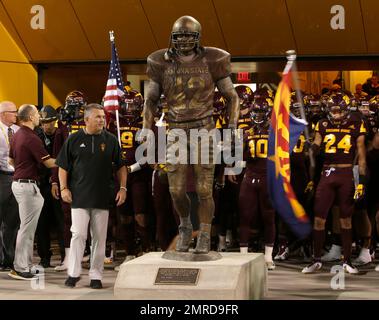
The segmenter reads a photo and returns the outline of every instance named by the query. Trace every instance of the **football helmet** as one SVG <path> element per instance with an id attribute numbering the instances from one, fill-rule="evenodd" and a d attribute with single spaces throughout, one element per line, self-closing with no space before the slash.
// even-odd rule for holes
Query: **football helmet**
<path id="1" fill-rule="evenodd" d="M 83 108 L 87 103 L 85 96 L 82 92 L 75 90 L 73 91 L 72 91 L 66 96 L 64 108 L 61 110 L 62 120 L 65 121 L 71 122 L 82 118 L 84 113 L 84 108 Z"/>
<path id="2" fill-rule="evenodd" d="M 313 123 L 314 123 L 320 120 L 323 116 L 324 112 L 323 101 L 327 102 L 326 101 L 329 96 L 325 95 L 321 96 L 317 95 L 309 94 L 303 97 L 303 103 L 309 120 Z"/>
<path id="3" fill-rule="evenodd" d="M 254 96 L 252 91 L 251 88 L 245 85 L 239 85 L 235 87 L 235 89 L 239 97 L 240 105 L 240 110 L 243 110 L 251 107 L 251 104 L 253 100 Z"/>
<path id="4" fill-rule="evenodd" d="M 266 98 L 262 97 L 258 97 L 253 100 L 250 110 L 250 115 L 251 119 L 254 124 L 263 124 L 269 121 L 269 117 L 270 118 L 273 105 L 273 101 L 271 98 L 267 97 Z"/>
<path id="5" fill-rule="evenodd" d="M 372 112 L 377 115 L 379 114 L 379 95 L 375 95 L 377 96 L 373 96 L 369 101 L 370 108 L 371 112 Z"/>
<path id="6" fill-rule="evenodd" d="M 357 108 L 360 113 L 366 117 L 370 117 L 375 112 L 371 112 L 370 103 L 371 105 L 369 98 L 365 96 L 362 96 L 361 98 L 357 100 Z"/>
<path id="7" fill-rule="evenodd" d="M 265 98 L 269 98 L 273 100 L 274 100 L 274 95 L 275 97 L 274 91 L 273 91 L 270 89 L 265 87 L 257 89 L 254 93 L 254 98 L 258 98 L 261 97 Z"/>
<path id="8" fill-rule="evenodd" d="M 126 119 L 131 123 L 136 121 L 140 119 L 142 115 L 144 101 L 142 95 L 138 91 L 134 90 L 129 90 L 131 91 L 126 92 L 126 94 L 122 96 L 121 100 L 120 109 L 120 117 Z"/>
<path id="9" fill-rule="evenodd" d="M 213 115 L 218 116 L 220 116 L 224 114 L 226 104 L 226 100 L 225 99 L 219 91 L 216 91 L 214 94 L 213 113 Z"/>
<path id="10" fill-rule="evenodd" d="M 40 119 L 41 123 L 45 123 L 57 120 L 58 116 L 58 114 L 55 108 L 50 105 L 45 105 L 47 106 L 42 107 L 40 111 Z"/>
<path id="11" fill-rule="evenodd" d="M 171 42 L 178 54 L 187 55 L 200 46 L 201 30 L 201 25 L 197 20 L 190 16 L 183 16 L 176 20 L 172 28 L 171 37 Z"/>
<path id="12" fill-rule="evenodd" d="M 338 93 L 336 94 L 332 94 L 327 101 L 326 104 L 328 119 L 333 123 L 339 123 L 345 119 L 348 115 L 349 113 L 349 109 L 351 102 L 350 98 L 347 94 L 343 93 Z"/>
<path id="13" fill-rule="evenodd" d="M 291 94 L 290 107 L 290 112 L 297 118 L 301 119 L 301 104 L 298 100 L 296 94 L 296 92 L 292 92 Z"/>
<path id="14" fill-rule="evenodd" d="M 318 95 L 308 94 L 303 97 L 303 102 L 304 106 L 308 109 L 309 114 L 314 115 L 323 113 L 322 112 L 322 104 L 321 97 Z M 326 95 L 324 98 L 327 97 Z"/>

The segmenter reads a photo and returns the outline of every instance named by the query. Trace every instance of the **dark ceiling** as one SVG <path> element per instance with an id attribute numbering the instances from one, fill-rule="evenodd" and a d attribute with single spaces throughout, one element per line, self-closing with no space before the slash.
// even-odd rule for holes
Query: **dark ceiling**
<path id="1" fill-rule="evenodd" d="M 345 8 L 345 30 L 332 30 L 330 23 L 332 17 L 331 8 L 336 4 L 335 0 L 195 0 L 188 1 L 172 0 L 41 0 L 37 3 L 45 8 L 45 30 L 35 30 L 31 28 L 30 22 L 34 15 L 30 9 L 36 4 L 36 0 L 0 0 L 0 20 L 30 61 L 34 63 L 43 62 L 53 63 L 58 62 L 108 61 L 110 57 L 110 49 L 108 31 L 114 29 L 120 58 L 124 61 L 144 61 L 152 51 L 167 47 L 171 28 L 174 21 L 182 15 L 192 15 L 201 22 L 203 30 L 202 45 L 220 47 L 230 52 L 235 59 L 253 59 L 257 57 L 269 58 L 284 56 L 287 49 L 295 49 L 299 56 L 346 56 L 375 57 L 379 52 L 379 42 L 377 20 L 379 13 L 379 0 L 339 0 L 338 4 Z"/>

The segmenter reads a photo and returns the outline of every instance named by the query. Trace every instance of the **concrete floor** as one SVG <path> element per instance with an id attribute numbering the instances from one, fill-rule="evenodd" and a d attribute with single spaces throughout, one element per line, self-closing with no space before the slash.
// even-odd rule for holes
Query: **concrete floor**
<path id="1" fill-rule="evenodd" d="M 359 268 L 359 274 L 355 275 L 345 274 L 343 281 L 337 281 L 336 274 L 329 273 L 333 265 L 332 263 L 324 264 L 321 272 L 307 275 L 301 273 L 302 268 L 308 264 L 292 260 L 284 262 L 276 263 L 277 267 L 273 272 L 269 271 L 268 282 L 268 286 L 269 290 L 266 299 L 284 299 L 288 300 L 303 299 L 326 299 L 330 300 L 349 299 L 354 299 L 375 300 L 379 299 L 379 272 L 374 271 L 375 265 L 372 263 L 366 266 Z M 344 289 L 337 289 L 336 286 L 341 288 L 344 283 Z"/>
<path id="2" fill-rule="evenodd" d="M 341 299 L 379 299 L 379 272 L 374 271 L 375 263 L 360 269 L 360 274 L 356 275 L 345 275 L 344 284 L 346 289 L 338 290 L 331 289 L 331 281 L 334 275 L 330 273 L 331 264 L 324 265 L 322 272 L 308 275 L 303 275 L 300 270 L 308 263 L 302 263 L 295 260 L 289 260 L 289 261 L 277 263 L 277 267 L 274 271 L 270 271 L 268 275 L 268 294 L 266 299 L 272 299 L 276 300 L 281 299 L 328 299 L 332 300 Z M 117 272 L 113 271 L 113 266 L 106 266 L 104 273 L 103 286 L 103 290 L 94 290 L 89 287 L 88 269 L 84 268 L 82 278 L 75 288 L 71 289 L 64 286 L 65 277 L 67 277 L 65 272 L 55 272 L 53 268 L 49 268 L 45 270 L 45 274 L 44 289 L 43 285 L 26 281 L 16 280 L 9 277 L 6 272 L 0 272 L 0 300 L 42 300 L 46 299 L 51 300 L 109 300 L 114 299 L 113 294 L 113 286 L 117 276 Z M 54 259 L 51 264 L 55 265 L 58 264 L 58 260 Z"/>

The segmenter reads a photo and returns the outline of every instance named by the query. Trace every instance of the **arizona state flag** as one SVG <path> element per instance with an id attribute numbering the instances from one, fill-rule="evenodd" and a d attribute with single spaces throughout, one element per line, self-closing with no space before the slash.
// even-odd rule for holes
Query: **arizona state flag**
<path id="1" fill-rule="evenodd" d="M 290 88 L 290 73 L 289 71 L 291 64 L 285 70 L 280 84 L 275 97 L 271 120 L 271 126 L 269 134 L 267 170 L 268 176 L 268 189 L 272 204 L 275 209 L 282 218 L 286 224 L 288 224 L 294 234 L 303 239 L 310 233 L 311 227 L 308 218 L 304 209 L 297 199 L 290 183 L 290 155 L 301 133 L 305 129 L 306 122 L 300 119 L 296 119 L 291 115 L 289 110 L 291 93 Z"/>

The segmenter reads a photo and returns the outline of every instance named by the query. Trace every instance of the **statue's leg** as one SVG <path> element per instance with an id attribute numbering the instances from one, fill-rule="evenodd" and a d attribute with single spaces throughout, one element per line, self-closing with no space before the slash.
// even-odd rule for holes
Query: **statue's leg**
<path id="1" fill-rule="evenodd" d="M 215 167 L 212 163 L 207 165 L 194 165 L 194 169 L 196 190 L 198 197 L 199 201 L 198 210 L 198 214 L 200 223 L 200 227 L 195 253 L 208 253 L 210 249 L 210 244 L 211 226 L 215 208 L 214 201 L 212 195 L 213 188 L 214 168 Z"/>
<path id="2" fill-rule="evenodd" d="M 173 203 L 174 207 L 179 216 L 180 220 L 179 231 L 179 238 L 176 247 L 176 251 L 184 252 L 188 251 L 192 238 L 192 232 L 193 230 L 190 218 L 190 200 L 186 193 L 187 185 L 187 165 L 181 164 L 173 165 L 167 164 L 168 174 L 169 188 Z"/>
<path id="3" fill-rule="evenodd" d="M 215 158 L 213 154 L 214 148 L 214 137 L 210 134 L 208 139 L 199 139 L 197 146 L 198 150 L 198 164 L 194 164 L 194 174 L 196 190 L 199 202 L 198 209 L 198 214 L 200 225 L 199 234 L 198 234 L 196 247 L 194 253 L 208 253 L 210 249 L 211 226 L 214 215 L 215 207 L 213 196 L 213 187 L 215 166 L 214 161 Z M 208 130 L 212 130 L 214 127 L 213 123 L 205 126 L 204 129 Z M 209 158 L 205 160 L 202 156 L 208 154 Z"/>

